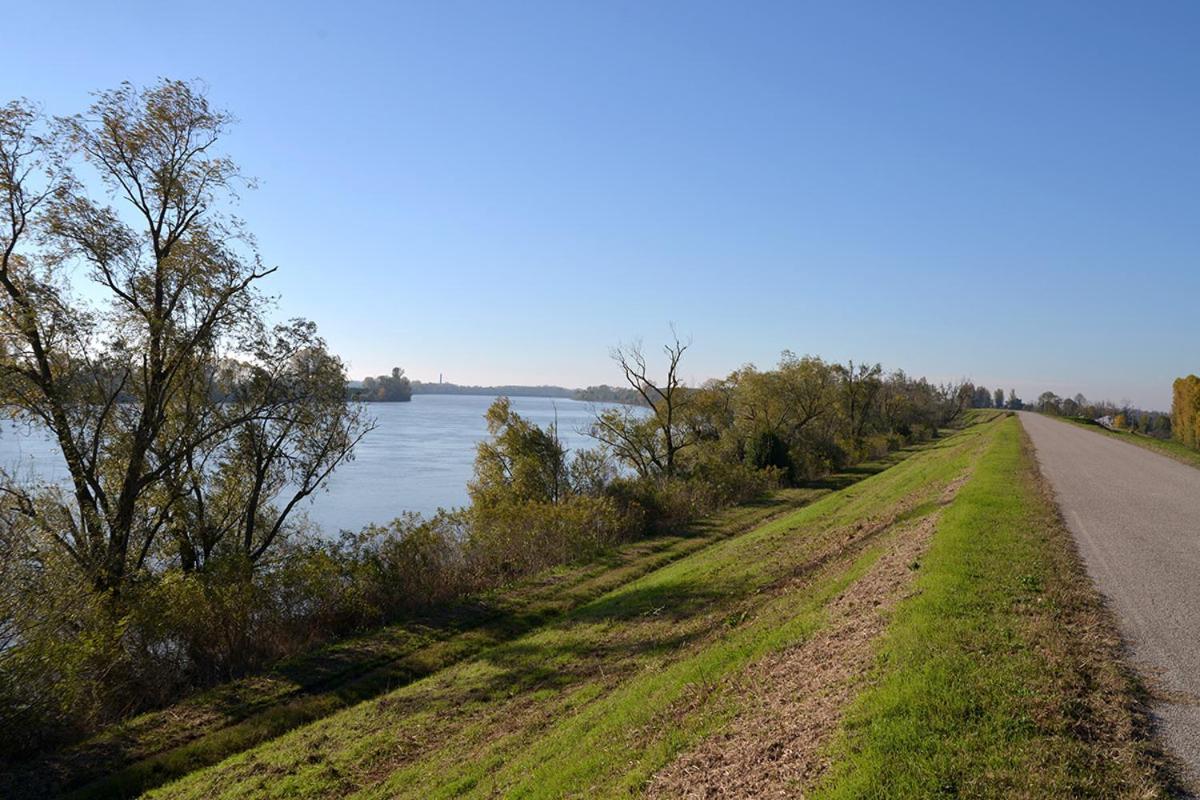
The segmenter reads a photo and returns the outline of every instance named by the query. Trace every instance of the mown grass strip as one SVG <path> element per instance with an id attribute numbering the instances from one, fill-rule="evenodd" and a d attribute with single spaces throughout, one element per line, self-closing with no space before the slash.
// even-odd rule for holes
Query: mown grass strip
<path id="1" fill-rule="evenodd" d="M 736 700 L 719 691 L 722 680 L 764 655 L 802 642 L 824 625 L 824 605 L 860 577 L 878 559 L 881 550 L 872 546 L 848 564 L 839 564 L 801 597 L 781 596 L 759 612 L 752 624 L 743 627 L 661 670 L 641 676 L 551 730 L 518 758 L 506 762 L 479 782 L 480 796 L 498 793 L 515 798 L 553 798 L 592 793 L 621 796 L 641 791 L 654 773 L 677 754 L 717 728 L 735 712 Z M 385 797 L 393 786 L 389 783 L 366 796 Z M 683 703 L 687 713 L 672 715 L 663 711 Z"/>
<path id="2" fill-rule="evenodd" d="M 1121 667 L 1108 617 L 1075 555 L 1074 548 L 1040 479 L 1028 444 L 1016 419 L 1009 419 L 966 487 L 944 514 L 918 583 L 920 593 L 899 608 L 880 653 L 878 682 L 858 699 L 845 719 L 832 770 L 814 794 L 817 798 L 1008 797 L 1155 797 L 1162 791 L 1136 711 L 1135 687 Z"/>

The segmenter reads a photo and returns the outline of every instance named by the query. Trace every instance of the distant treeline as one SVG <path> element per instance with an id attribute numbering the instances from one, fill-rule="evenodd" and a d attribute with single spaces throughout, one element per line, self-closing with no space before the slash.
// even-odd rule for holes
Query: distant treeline
<path id="1" fill-rule="evenodd" d="M 1010 389 L 1006 398 L 1004 390 L 999 388 L 992 391 L 984 386 L 976 386 L 971 383 L 966 383 L 964 389 L 969 399 L 969 403 L 972 408 L 982 409 L 993 408 L 998 409 L 1021 410 L 1025 407 L 1024 403 L 1016 394 L 1014 389 Z"/>
<path id="2" fill-rule="evenodd" d="M 560 398 L 596 402 L 631 404 L 635 405 L 643 403 L 640 397 L 633 389 L 601 385 L 578 389 L 549 385 L 527 386 L 519 385 L 482 386 L 412 381 L 411 394 L 442 394 L 459 395 Z"/>
<path id="3" fill-rule="evenodd" d="M 547 385 L 535 386 L 506 385 L 496 386 L 462 385 L 451 383 L 413 381 L 412 388 L 414 394 L 438 394 L 461 395 L 531 397 L 572 398 L 573 390 L 564 387 Z"/>
<path id="4" fill-rule="evenodd" d="M 606 385 L 592 386 L 582 389 L 573 390 L 573 397 L 578 400 L 594 402 L 613 403 L 631 405 L 645 405 L 645 401 L 638 392 L 631 388 L 625 387 L 615 387 Z"/>
<path id="5" fill-rule="evenodd" d="M 1148 410 L 1133 407 L 1128 404 L 1116 404 L 1110 401 L 1093 401 L 1078 393 L 1073 397 L 1060 397 L 1049 390 L 1041 394 L 1031 408 L 1041 413 L 1057 416 L 1080 418 L 1101 422 L 1111 428 L 1139 433 L 1161 439 L 1172 438 L 1172 417 L 1165 412 Z"/>

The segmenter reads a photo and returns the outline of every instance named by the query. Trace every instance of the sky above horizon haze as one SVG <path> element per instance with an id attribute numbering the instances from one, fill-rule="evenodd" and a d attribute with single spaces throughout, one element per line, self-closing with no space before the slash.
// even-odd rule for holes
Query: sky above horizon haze
<path id="1" fill-rule="evenodd" d="M 45 2 L 12 5 L 0 102 L 24 95 L 55 115 L 82 111 L 94 90 L 168 77 L 201 80 L 213 102 L 239 118 L 224 147 L 259 184 L 236 209 L 256 235 L 283 315 L 313 318 L 355 378 L 401 366 L 420 380 L 579 386 L 620 381 L 608 347 L 640 336 L 650 350 L 670 336 L 669 322 L 694 341 L 683 372 L 695 383 L 752 362 L 770 367 L 784 348 L 836 360 L 871 361 L 940 381 L 964 377 L 1032 399 L 1043 390 L 1167 409 L 1174 377 L 1200 370 L 1200 202 L 1200 47 L 1200 6 L 1190 3 L 1034 2 L 590 3 L 565 2 L 229 3 L 199 4 Z"/>

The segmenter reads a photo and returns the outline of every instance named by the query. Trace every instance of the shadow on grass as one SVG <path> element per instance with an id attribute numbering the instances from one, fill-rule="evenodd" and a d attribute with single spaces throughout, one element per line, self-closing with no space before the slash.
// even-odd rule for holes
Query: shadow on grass
<path id="1" fill-rule="evenodd" d="M 255 698 L 233 686 L 206 694 L 204 708 L 225 716 L 227 724 L 146 756 L 147 743 L 132 736 L 116 736 L 78 746 L 49 769 L 38 769 L 36 762 L 21 770 L 23 783 L 0 775 L 0 794 L 16 797 L 48 796 L 74 790 L 77 797 L 125 797 L 144 792 L 352 705 L 378 697 L 481 652 L 501 669 L 494 683 L 479 691 L 499 692 L 516 685 L 552 686 L 594 668 L 597 662 L 682 647 L 699 633 L 683 634 L 646 625 L 645 638 L 574 652 L 570 643 L 569 626 L 607 621 L 669 622 L 694 616 L 736 587 L 726 586 L 720 593 L 688 583 L 663 583 L 611 593 L 611 584 L 579 590 L 600 572 L 579 583 L 558 588 L 556 595 L 540 595 L 535 587 L 524 600 L 495 596 L 450 604 L 410 617 L 361 640 L 350 640 L 278 665 L 270 676 L 298 685 L 284 694 Z M 767 519 L 771 510 L 789 511 L 881 472 L 921 450 L 949 446 L 943 441 L 904 448 L 876 461 L 856 465 L 829 476 L 743 503 L 729 512 L 652 536 L 598 557 L 592 567 L 635 568 L 628 580 L 638 577 L 638 563 L 655 570 L 712 542 L 742 532 Z M 513 640 L 549 623 L 563 626 L 563 641 L 548 647 L 517 644 Z M 738 509 L 760 512 L 741 519 Z M 574 659 L 578 664 L 564 672 L 563 665 Z"/>
<path id="2" fill-rule="evenodd" d="M 582 622 L 617 621 L 627 621 L 642 617 L 657 617 L 676 620 L 691 617 L 701 612 L 703 608 L 733 593 L 738 593 L 744 589 L 745 581 L 735 583 L 723 582 L 720 590 L 700 582 L 679 580 L 632 588 L 612 593 L 585 606 L 572 615 L 572 619 Z"/>
<path id="3" fill-rule="evenodd" d="M 548 616 L 542 613 L 501 613 L 484 605 L 469 609 L 447 629 L 469 635 L 463 639 L 452 636 L 430 637 L 403 655 L 360 663 L 350 662 L 346 668 L 323 680 L 313 680 L 314 670 L 307 664 L 294 665 L 296 675 L 311 681 L 282 699 L 232 708 L 229 715 L 232 723 L 165 752 L 142 759 L 97 780 L 95 773 L 67 776 L 46 793 L 37 789 L 17 796 L 35 797 L 75 790 L 73 797 L 90 798 L 129 797 L 146 791 L 338 711 L 400 688 L 494 645 L 513 639 L 546 624 Z M 136 743 L 118 739 L 99 743 L 84 755 L 92 763 L 130 763 L 125 750 Z M 284 665 L 278 671 L 286 674 L 290 666 Z"/>
<path id="4" fill-rule="evenodd" d="M 752 594 L 748 581 L 716 581 L 711 576 L 707 579 L 681 579 L 618 591 L 578 609 L 543 633 L 494 647 L 477 657 L 491 668 L 483 679 L 463 682 L 455 694 L 440 699 L 454 703 L 490 700 L 535 691 L 566 691 L 598 678 L 609 682 L 643 668 L 646 659 L 673 653 L 706 636 L 727 622 L 724 615 L 702 616 L 707 609 L 719 607 L 724 599 Z M 596 635 L 596 624 L 621 623 L 611 629 L 615 635 Z M 686 619 L 693 624 L 679 625 Z"/>

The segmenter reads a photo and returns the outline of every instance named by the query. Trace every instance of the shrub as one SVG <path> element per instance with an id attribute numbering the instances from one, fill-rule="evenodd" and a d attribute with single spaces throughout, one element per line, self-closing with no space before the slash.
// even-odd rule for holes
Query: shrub
<path id="1" fill-rule="evenodd" d="M 889 441 L 889 437 L 883 434 L 874 434 L 864 438 L 859 447 L 859 460 L 866 461 L 876 460 L 887 455 L 890 449 Z"/>
<path id="2" fill-rule="evenodd" d="M 759 469 L 773 467 L 783 470 L 786 474 L 790 474 L 792 465 L 791 458 L 786 441 L 774 432 L 763 431 L 751 438 L 747 444 L 746 455 L 746 461 L 752 466 Z"/>
<path id="3" fill-rule="evenodd" d="M 817 437 L 800 443 L 792 448 L 793 480 L 799 482 L 815 480 L 845 467 L 851 460 L 849 452 L 831 439 Z"/>
<path id="4" fill-rule="evenodd" d="M 426 519 L 416 514 L 407 514 L 384 526 L 368 526 L 362 533 L 352 535 L 351 548 L 359 553 L 359 579 L 366 587 L 367 604 L 381 620 L 393 616 L 401 611 L 413 610 L 448 601 L 462 595 L 471 588 L 462 545 L 467 538 L 468 512 L 439 510 L 432 518 Z"/>
<path id="5" fill-rule="evenodd" d="M 0 761 L 82 734 L 137 707 L 141 694 L 137 684 L 142 676 L 124 648 L 128 623 L 106 599 L 92 591 L 90 584 L 79 575 L 72 562 L 53 549 L 43 551 L 34 532 L 0 521 Z M 154 696 L 159 687 L 147 686 L 143 694 Z"/>
<path id="6" fill-rule="evenodd" d="M 696 465 L 688 477 L 669 480 L 637 479 L 621 479 L 610 485 L 610 495 L 627 507 L 643 509 L 646 517 L 646 527 L 651 530 L 662 531 L 686 524 L 730 505 L 754 498 L 781 484 L 785 474 L 778 468 L 755 469 L 745 464 L 710 461 Z"/>
<path id="7" fill-rule="evenodd" d="M 540 501 L 510 501 L 474 506 L 470 511 L 471 523 L 464 556 L 475 583 L 479 585 L 494 585 L 552 566 L 586 559 L 620 542 L 634 538 L 642 531 L 643 519 L 637 504 L 621 504 L 611 497 L 576 495 L 556 504 Z"/>

